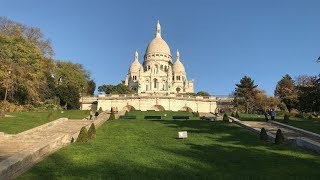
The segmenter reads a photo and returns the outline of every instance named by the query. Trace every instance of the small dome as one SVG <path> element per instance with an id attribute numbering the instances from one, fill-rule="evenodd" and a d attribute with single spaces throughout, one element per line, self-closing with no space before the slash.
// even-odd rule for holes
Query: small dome
<path id="1" fill-rule="evenodd" d="M 173 72 L 176 73 L 182 72 L 185 73 L 185 69 L 184 66 L 180 60 L 180 55 L 178 51 L 177 52 L 176 61 L 173 65 Z"/>
<path id="2" fill-rule="evenodd" d="M 142 70 L 142 65 L 139 63 L 138 58 L 138 53 L 136 50 L 135 54 L 135 58 L 134 61 L 131 65 L 129 69 L 129 72 L 138 72 L 141 68 Z"/>
<path id="3" fill-rule="evenodd" d="M 171 56 L 170 49 L 167 43 L 162 39 L 161 34 L 161 27 L 159 21 L 158 21 L 156 29 L 156 36 L 149 44 L 146 50 L 146 55 L 150 53 L 161 53 L 166 54 Z"/>

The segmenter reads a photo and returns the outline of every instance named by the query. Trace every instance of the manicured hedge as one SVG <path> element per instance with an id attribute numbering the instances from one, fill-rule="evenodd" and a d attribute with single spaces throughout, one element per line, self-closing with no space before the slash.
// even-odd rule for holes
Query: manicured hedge
<path id="1" fill-rule="evenodd" d="M 120 116 L 119 119 L 136 119 L 136 116 L 124 115 L 125 116 Z"/>
<path id="2" fill-rule="evenodd" d="M 144 119 L 161 119 L 161 116 L 144 116 Z"/>
<path id="3" fill-rule="evenodd" d="M 189 119 L 189 116 L 172 116 L 172 118 L 176 120 L 177 119 Z"/>

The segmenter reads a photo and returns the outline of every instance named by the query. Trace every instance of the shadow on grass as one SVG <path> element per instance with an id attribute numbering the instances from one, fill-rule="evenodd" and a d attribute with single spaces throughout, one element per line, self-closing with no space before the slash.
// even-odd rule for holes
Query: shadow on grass
<path id="1" fill-rule="evenodd" d="M 320 167 L 320 161 L 319 156 L 313 155 L 285 145 L 276 146 L 268 142 L 262 142 L 258 140 L 257 136 L 238 126 L 230 123 L 220 122 L 211 122 L 196 120 L 181 121 L 172 120 L 152 121 L 143 124 L 147 128 L 142 131 L 151 132 L 172 129 L 188 131 L 188 139 L 181 141 L 173 139 L 175 131 L 166 131 L 171 134 L 166 141 L 156 141 L 156 143 L 150 143 L 147 138 L 148 134 L 139 137 L 144 140 L 141 144 L 127 144 L 131 141 L 136 138 L 137 131 L 134 131 L 125 137 L 133 137 L 127 141 L 120 142 L 112 141 L 101 141 L 102 135 L 99 143 L 72 144 L 68 151 L 61 151 L 47 158 L 45 162 L 31 169 L 28 173 L 21 177 L 23 179 L 40 179 L 44 178 L 57 179 L 317 179 L 320 174 L 318 167 Z M 105 131 L 112 131 L 111 125 L 113 124 L 118 126 L 113 126 L 115 130 L 119 131 L 120 124 L 128 123 L 121 121 L 115 121 L 108 125 L 101 128 Z M 110 144 L 102 144 L 106 142 L 114 144 L 118 144 L 111 153 L 101 153 L 96 155 L 95 151 L 111 151 Z M 135 128 L 137 124 L 131 121 L 130 126 L 126 126 L 126 132 L 130 129 Z M 98 145 L 98 148 L 92 148 L 92 144 Z M 136 129 L 141 131 L 142 126 Z M 146 146 L 142 146 L 147 143 L 151 144 Z M 111 134 L 115 136 L 119 136 L 119 134 Z M 161 129 L 162 125 L 166 128 Z M 155 129 L 150 130 L 151 126 Z M 154 125 L 157 123 L 161 125 Z"/>

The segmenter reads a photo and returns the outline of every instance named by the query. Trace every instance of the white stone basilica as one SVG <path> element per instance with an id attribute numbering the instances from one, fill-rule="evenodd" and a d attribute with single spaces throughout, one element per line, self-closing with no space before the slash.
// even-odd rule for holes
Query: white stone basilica
<path id="1" fill-rule="evenodd" d="M 139 62 L 138 57 L 138 52 L 136 51 L 134 55 L 134 60 L 130 67 L 124 84 L 137 91 L 138 94 L 143 93 L 155 93 L 159 94 L 164 93 L 164 94 L 181 93 L 194 93 L 194 80 L 188 80 L 184 66 L 181 61 L 179 52 L 177 51 L 176 55 L 176 59 L 175 63 L 172 62 L 172 58 L 169 46 L 161 37 L 161 28 L 159 20 L 156 27 L 156 33 L 155 37 L 149 44 L 147 48 L 144 56 L 144 60 L 142 66 Z"/>

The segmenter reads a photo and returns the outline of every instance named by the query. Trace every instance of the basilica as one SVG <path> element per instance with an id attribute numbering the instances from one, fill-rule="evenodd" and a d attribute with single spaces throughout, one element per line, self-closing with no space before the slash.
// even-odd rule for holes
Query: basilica
<path id="1" fill-rule="evenodd" d="M 167 43 L 162 39 L 161 34 L 161 26 L 158 20 L 156 27 L 156 32 L 155 37 L 149 44 L 147 48 L 143 57 L 143 62 L 141 65 L 139 61 L 139 56 L 137 50 L 135 53 L 133 62 L 130 67 L 124 83 L 131 88 L 137 91 L 138 94 L 144 93 L 171 94 L 181 93 L 181 94 L 194 92 L 194 80 L 188 80 L 184 66 L 180 57 L 179 51 L 176 52 L 176 59 L 174 63 L 173 63 L 171 54 L 170 49 Z"/>

